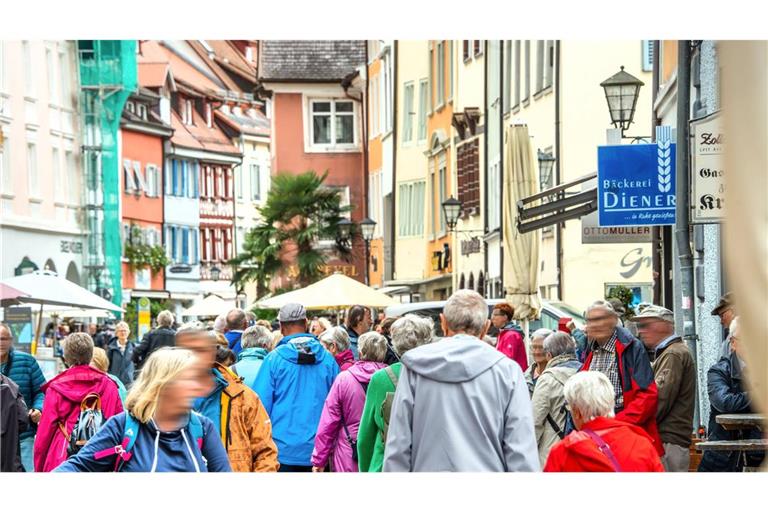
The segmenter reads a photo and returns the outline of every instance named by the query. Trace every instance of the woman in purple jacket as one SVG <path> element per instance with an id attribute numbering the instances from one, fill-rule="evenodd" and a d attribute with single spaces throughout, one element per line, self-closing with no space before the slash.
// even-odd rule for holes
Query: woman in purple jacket
<path id="1" fill-rule="evenodd" d="M 339 374 L 333 384 L 324 405 L 315 439 L 315 445 L 311 460 L 314 472 L 323 472 L 330 458 L 332 472 L 358 472 L 356 442 L 358 429 L 365 402 L 365 397 L 368 384 L 373 374 L 386 366 L 383 362 L 386 356 L 387 348 L 386 338 L 375 332 L 368 332 L 359 337 L 358 344 L 359 359 L 348 369 Z"/>

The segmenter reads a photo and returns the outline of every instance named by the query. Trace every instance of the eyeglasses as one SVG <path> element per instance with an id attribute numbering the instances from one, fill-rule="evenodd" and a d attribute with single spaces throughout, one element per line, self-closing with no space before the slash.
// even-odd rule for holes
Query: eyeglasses
<path id="1" fill-rule="evenodd" d="M 587 318 L 584 320 L 588 323 L 594 323 L 606 320 L 611 318 L 615 318 L 614 315 L 603 315 L 597 317 Z"/>

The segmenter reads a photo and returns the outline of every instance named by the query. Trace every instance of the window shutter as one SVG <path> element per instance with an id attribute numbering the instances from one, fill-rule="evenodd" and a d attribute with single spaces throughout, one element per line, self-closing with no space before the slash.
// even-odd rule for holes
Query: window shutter
<path id="1" fill-rule="evenodd" d="M 642 71 L 653 71 L 653 61 L 654 57 L 653 52 L 654 46 L 654 40 L 642 40 Z"/>

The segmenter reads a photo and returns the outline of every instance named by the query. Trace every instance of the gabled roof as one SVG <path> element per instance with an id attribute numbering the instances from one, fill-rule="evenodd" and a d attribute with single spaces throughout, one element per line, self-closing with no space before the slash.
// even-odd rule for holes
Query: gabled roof
<path id="1" fill-rule="evenodd" d="M 265 116 L 256 108 L 249 110 L 254 113 L 253 117 L 244 114 L 238 115 L 233 112 L 228 113 L 220 110 L 215 111 L 216 118 L 236 130 L 245 134 L 260 136 L 269 137 L 271 133 L 271 125 L 269 119 Z"/>
<path id="2" fill-rule="evenodd" d="M 210 56 L 208 51 L 200 42 L 193 40 L 189 40 L 187 43 L 207 65 L 210 69 L 223 84 L 225 89 L 240 92 L 240 88 L 219 65 L 218 61 Z"/>
<path id="3" fill-rule="evenodd" d="M 238 75 L 242 78 L 251 82 L 256 83 L 256 64 L 248 61 L 235 45 L 231 41 L 225 40 L 206 40 L 205 42 L 213 51 L 213 60 L 218 66 Z"/>
<path id="4" fill-rule="evenodd" d="M 260 42 L 260 78 L 265 81 L 278 82 L 304 81 L 313 82 L 339 82 L 358 67 L 365 64 L 365 40 L 293 40 L 271 41 L 265 40 Z"/>
<path id="5" fill-rule="evenodd" d="M 172 127 L 176 130 L 171 140 L 174 145 L 195 149 L 205 150 L 236 155 L 242 155 L 241 151 L 233 145 L 229 138 L 214 123 L 214 127 L 209 127 L 205 124 L 205 120 L 199 114 L 196 109 L 192 109 L 193 117 L 193 125 L 184 125 L 176 112 L 172 112 Z"/>

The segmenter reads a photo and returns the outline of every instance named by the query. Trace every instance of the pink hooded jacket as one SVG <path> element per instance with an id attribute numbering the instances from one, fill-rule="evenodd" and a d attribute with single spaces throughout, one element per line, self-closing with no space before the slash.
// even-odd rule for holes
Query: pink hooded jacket
<path id="1" fill-rule="evenodd" d="M 363 388 L 363 384 L 367 385 L 374 373 L 387 365 L 383 363 L 367 361 L 357 361 L 348 370 L 340 372 L 333 384 L 324 405 L 315 439 L 315 445 L 311 460 L 313 466 L 321 467 L 325 466 L 332 454 L 332 471 L 337 472 L 358 472 L 358 464 L 354 461 L 351 447 L 342 424 L 342 417 L 352 439 L 356 441 L 360 420 L 365 402 L 365 392 Z"/>
<path id="2" fill-rule="evenodd" d="M 79 416 L 81 401 L 88 393 L 98 393 L 101 399 L 101 408 L 104 421 L 112 416 L 123 412 L 123 407 L 116 384 L 107 374 L 87 365 L 78 365 L 70 368 L 49 381 L 41 388 L 45 393 L 43 411 L 34 445 L 34 467 L 36 472 L 50 472 L 67 459 L 67 449 L 68 441 L 59 428 L 59 421 L 63 422 L 68 433 L 71 432 Z"/>

